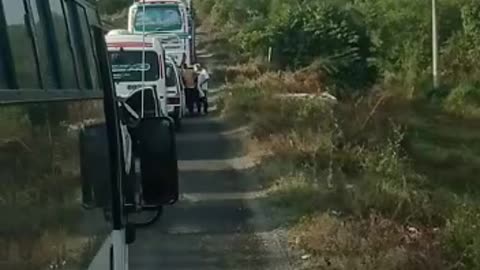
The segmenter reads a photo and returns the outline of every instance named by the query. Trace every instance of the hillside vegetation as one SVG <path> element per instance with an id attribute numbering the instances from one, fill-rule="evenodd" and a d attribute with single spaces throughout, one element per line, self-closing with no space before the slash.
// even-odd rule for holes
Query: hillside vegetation
<path id="1" fill-rule="evenodd" d="M 225 81 L 226 96 L 222 104 L 224 116 L 232 121 L 248 123 L 252 128 L 251 145 L 263 152 L 260 174 L 270 189 L 270 205 L 279 210 L 278 216 L 290 229 L 292 247 L 313 256 L 305 262 L 305 269 L 480 269 L 480 207 L 477 195 L 480 191 L 478 176 L 480 171 L 480 86 L 480 2 L 473 0 L 438 0 L 441 88 L 431 89 L 431 1 L 391 0 L 195 0 L 202 30 L 209 33 L 209 47 L 227 66 L 222 70 L 215 70 L 215 76 Z M 318 98 L 281 98 L 282 93 L 310 93 L 318 95 L 325 91 L 337 97 L 337 103 Z"/>

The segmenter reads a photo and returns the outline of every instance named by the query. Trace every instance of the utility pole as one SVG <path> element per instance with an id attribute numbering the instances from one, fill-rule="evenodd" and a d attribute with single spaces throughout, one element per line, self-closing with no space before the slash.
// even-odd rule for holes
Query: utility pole
<path id="1" fill-rule="evenodd" d="M 432 55 L 433 60 L 432 67 L 433 83 L 433 87 L 434 89 L 438 89 L 439 85 L 438 68 L 438 40 L 437 19 L 437 0 L 432 0 Z"/>

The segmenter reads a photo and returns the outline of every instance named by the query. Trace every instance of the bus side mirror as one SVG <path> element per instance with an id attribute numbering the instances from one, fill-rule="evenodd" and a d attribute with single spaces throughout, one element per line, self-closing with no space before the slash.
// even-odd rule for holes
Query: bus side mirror
<path id="1" fill-rule="evenodd" d="M 176 152 L 175 131 L 173 121 L 167 117 L 153 117 L 149 118 L 144 118 L 137 129 L 136 134 L 138 141 L 138 155 L 140 159 L 140 166 L 143 198 L 144 202 L 147 206 L 157 206 L 174 204 L 178 200 L 179 196 L 178 165 Z"/>
<path id="2" fill-rule="evenodd" d="M 106 209 L 110 208 L 111 197 L 110 186 L 110 162 L 108 144 L 107 129 L 105 124 L 101 123 L 87 126 L 80 130 L 79 136 L 80 170 L 82 185 L 82 201 L 85 208 L 102 208 Z"/>

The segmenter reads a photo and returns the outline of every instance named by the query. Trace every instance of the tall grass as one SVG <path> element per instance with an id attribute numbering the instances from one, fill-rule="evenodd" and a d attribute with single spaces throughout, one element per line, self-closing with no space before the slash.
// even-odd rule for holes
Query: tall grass
<path id="1" fill-rule="evenodd" d="M 418 123 L 429 120 L 431 113 L 427 108 L 422 114 L 409 99 L 403 95 L 386 94 L 380 90 L 357 99 L 346 99 L 335 105 L 319 98 L 285 98 L 280 95 L 289 92 L 293 84 L 303 85 L 304 81 L 292 79 L 302 77 L 294 74 L 265 73 L 257 78 L 228 85 L 225 100 L 224 115 L 232 120 L 242 119 L 251 125 L 256 145 L 266 149 L 265 164 L 276 164 L 277 173 L 272 173 L 272 169 L 266 174 L 272 186 L 269 193 L 273 206 L 285 209 L 285 219 L 295 223 L 303 216 L 320 216 L 300 223 L 299 231 L 293 230 L 292 237 L 305 237 L 297 245 L 318 255 L 316 259 L 327 257 L 339 269 L 449 269 L 473 269 L 459 267 L 458 263 L 475 267 L 477 256 L 473 250 L 476 244 L 468 240 L 478 229 L 472 225 L 477 220 L 478 209 L 471 203 L 463 205 L 475 197 L 468 191 L 437 184 L 439 180 L 430 173 L 438 170 L 432 166 L 420 169 L 418 161 L 421 153 L 412 150 L 410 146 L 423 140 L 425 135 L 418 137 Z M 437 117 L 451 118 L 449 111 L 437 111 Z M 465 181 L 472 181 L 473 174 L 468 174 Z M 325 269 L 321 262 L 315 269 Z M 384 236 L 369 233 L 375 230 Z M 454 136 L 448 140 L 459 141 Z M 467 153 L 460 151 L 460 158 Z M 464 122 L 460 121 L 455 124 L 461 126 Z M 464 249 L 471 252 L 465 256 Z M 291 168 L 287 172 L 280 168 Z M 464 183 L 456 182 L 457 187 Z M 405 239 L 412 242 L 404 243 Z"/>
<path id="2" fill-rule="evenodd" d="M 101 121 L 102 108 L 101 103 L 85 105 L 80 103 L 70 106 L 63 104 L 33 105 L 24 105 L 5 107 L 0 110 L 0 122 L 2 129 L 0 140 L 0 212 L 3 216 L 0 220 L 0 268 L 16 270 L 57 269 L 61 268 L 81 269 L 79 265 L 91 260 L 91 254 L 89 240 L 107 232 L 102 216 L 88 213 L 88 224 L 86 214 L 81 207 L 78 132 L 70 129 L 70 125 L 78 125 L 87 118 Z"/>
<path id="3" fill-rule="evenodd" d="M 306 269 L 475 269 L 480 268 L 477 239 L 479 215 L 476 196 L 480 190 L 477 179 L 480 150 L 478 123 L 480 103 L 478 97 L 479 58 L 480 6 L 478 1 L 439 0 L 441 67 L 442 88 L 431 90 L 430 7 L 427 2 L 402 0 L 362 1 L 344 1 L 340 0 L 295 2 L 286 0 L 239 1 L 202 0 L 199 4 L 209 28 L 236 52 L 234 59 L 257 58 L 264 59 L 268 47 L 273 48 L 273 61 L 264 70 L 257 64 L 237 65 L 226 69 L 227 95 L 223 104 L 224 115 L 234 121 L 244 121 L 252 126 L 255 146 L 264 148 L 268 183 L 272 183 L 270 195 L 275 206 L 287 209 L 294 222 L 301 216 L 314 217 L 305 219 L 292 232 L 295 245 L 314 254 L 313 265 L 307 265 Z M 339 103 L 333 106 L 320 99 L 303 99 L 281 98 L 287 93 L 318 93 L 329 92 L 339 97 Z"/>

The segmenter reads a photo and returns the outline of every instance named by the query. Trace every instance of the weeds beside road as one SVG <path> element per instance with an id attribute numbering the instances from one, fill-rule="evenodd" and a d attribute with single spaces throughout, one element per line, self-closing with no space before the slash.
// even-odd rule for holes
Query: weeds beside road
<path id="1" fill-rule="evenodd" d="M 480 206 L 477 196 L 480 190 L 478 179 L 480 165 L 479 90 L 478 39 L 480 6 L 477 1 L 439 0 L 439 17 L 442 87 L 431 92 L 430 9 L 429 2 L 388 0 L 369 1 L 311 0 L 307 1 L 269 0 L 254 1 L 198 0 L 197 6 L 203 28 L 211 34 L 214 51 L 226 59 L 227 66 L 213 75 L 224 78 L 226 95 L 223 101 L 223 114 L 229 121 L 247 123 L 251 128 L 250 148 L 262 153 L 260 176 L 269 188 L 269 205 L 278 213 L 274 218 L 289 228 L 292 248 L 302 251 L 306 269 L 480 269 Z M 316 94 L 328 92 L 340 98 L 336 105 L 318 99 L 278 98 L 283 93 L 305 93 Z M 266 63 L 268 48 L 272 48 L 271 63 Z"/>
<path id="2" fill-rule="evenodd" d="M 473 143 L 480 133 L 470 120 L 464 120 L 434 106 L 422 106 L 401 97 L 374 91 L 360 99 L 344 100 L 335 105 L 320 99 L 298 99 L 278 98 L 277 94 L 305 89 L 319 81 L 312 74 L 258 73 L 252 77 L 250 68 L 244 66 L 241 70 L 249 70 L 246 75 L 237 74 L 239 79 L 224 86 L 227 93 L 223 102 L 223 115 L 231 121 L 249 123 L 252 131 L 251 148 L 263 153 L 261 171 L 262 179 L 269 188 L 269 200 L 285 224 L 290 227 L 291 243 L 294 248 L 303 250 L 307 254 L 306 269 L 473 269 L 480 267 L 478 250 L 480 228 L 476 226 L 480 218 L 480 211 L 476 195 L 479 185 L 475 183 L 479 149 L 478 144 Z"/>

